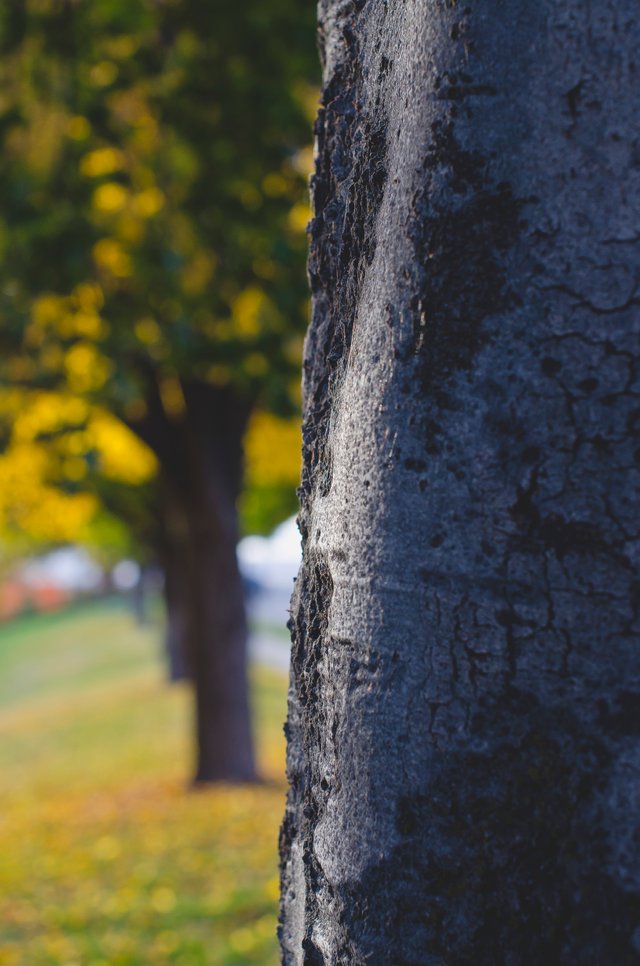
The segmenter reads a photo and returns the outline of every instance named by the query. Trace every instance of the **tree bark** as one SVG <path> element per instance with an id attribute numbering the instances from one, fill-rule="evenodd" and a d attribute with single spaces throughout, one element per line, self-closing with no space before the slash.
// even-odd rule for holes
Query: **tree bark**
<path id="1" fill-rule="evenodd" d="M 194 782 L 200 784 L 221 780 L 254 781 L 256 777 L 248 695 L 247 666 L 247 626 L 244 603 L 244 593 L 236 558 L 237 535 L 235 513 L 220 513 L 220 507 L 191 505 L 188 515 L 188 598 L 186 643 L 188 665 L 191 670 L 195 694 L 195 723 L 197 742 L 197 758 Z"/>
<path id="2" fill-rule="evenodd" d="M 305 557 L 293 600 L 293 653 L 288 724 L 290 793 L 281 838 L 283 963 L 288 964 L 443 964 L 636 963 L 640 961 L 640 669 L 638 658 L 637 471 L 640 163 L 637 73 L 640 21 L 634 0 L 509 0 L 492 4 L 415 0 L 320 0 L 320 33 L 325 83 L 318 122 L 310 271 L 314 307 L 304 361 L 305 420 L 301 518 Z"/>
<path id="3" fill-rule="evenodd" d="M 188 611 L 186 577 L 183 562 L 174 548 L 172 553 L 164 540 L 162 553 L 164 579 L 163 586 L 163 594 L 165 606 L 165 654 L 167 662 L 167 670 L 169 681 L 174 682 L 190 679 L 192 675 L 188 666 L 187 651 L 187 615 Z"/>
<path id="4" fill-rule="evenodd" d="M 236 505 L 242 478 L 242 442 L 252 404 L 229 389 L 221 389 L 202 383 L 183 383 L 184 411 L 173 418 L 168 417 L 152 381 L 149 389 L 146 422 L 136 428 L 154 450 L 160 463 L 163 555 L 169 582 L 167 589 L 173 596 L 173 616 L 180 615 L 184 664 L 193 684 L 195 696 L 194 728 L 196 739 L 195 785 L 217 781 L 255 781 L 256 775 L 247 681 L 247 627 L 243 588 L 236 557 L 238 530 Z"/>

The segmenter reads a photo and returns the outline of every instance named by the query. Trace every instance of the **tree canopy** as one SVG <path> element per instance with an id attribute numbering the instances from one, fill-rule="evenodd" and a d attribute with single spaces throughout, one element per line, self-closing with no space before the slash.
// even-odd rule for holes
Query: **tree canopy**
<path id="1" fill-rule="evenodd" d="M 282 495 L 282 478 L 291 487 L 299 469 L 288 418 L 298 410 L 298 369 L 307 298 L 304 274 L 307 175 L 310 168 L 309 119 L 315 98 L 314 12 L 288 0 L 204 5 L 189 0 L 73 3 L 62 0 L 30 0 L 6 5 L 0 13 L 0 140 L 0 187 L 5 203 L 0 221 L 1 415 L 5 427 L 1 472 L 18 483 L 24 474 L 59 504 L 59 513 L 46 513 L 49 533 L 57 516 L 67 522 L 56 531 L 63 539 L 84 526 L 101 487 L 126 486 L 142 484 L 153 476 L 155 461 L 124 427 L 142 435 L 149 395 L 158 392 L 166 417 L 179 422 L 185 406 L 185 382 L 232 387 L 261 410 L 250 427 L 247 520 L 256 529 L 291 510 L 291 497 Z M 288 455 L 275 467 L 256 456 L 277 433 Z M 19 525 L 38 534 L 36 519 L 24 514 Z"/>

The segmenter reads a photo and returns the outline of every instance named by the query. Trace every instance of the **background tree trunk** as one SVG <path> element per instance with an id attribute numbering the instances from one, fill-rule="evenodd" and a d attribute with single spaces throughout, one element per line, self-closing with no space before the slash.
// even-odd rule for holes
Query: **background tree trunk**
<path id="1" fill-rule="evenodd" d="M 242 478 L 242 442 L 252 403 L 232 391 L 200 383 L 183 383 L 184 410 L 170 419 L 152 380 L 149 387 L 147 421 L 135 428 L 153 449 L 160 463 L 161 505 L 161 554 L 165 562 L 169 614 L 178 619 L 181 653 L 187 673 L 192 679 L 195 696 L 194 728 L 196 739 L 196 758 L 194 780 L 196 784 L 218 781 L 254 781 L 256 776 L 247 680 L 247 627 L 243 588 L 236 557 L 238 526 L 236 506 Z"/>
<path id="2" fill-rule="evenodd" d="M 509 0 L 496 4 L 320 0 L 324 90 L 319 114 L 310 271 L 315 306 L 306 345 L 304 455 L 301 520 L 305 560 L 294 598 L 288 768 L 291 787 L 282 835 L 283 897 L 282 947 L 285 964 L 636 963 L 640 960 L 640 685 L 635 491 L 640 227 L 639 76 L 640 20 L 634 0 Z"/>
<path id="3" fill-rule="evenodd" d="M 188 667 L 186 635 L 187 631 L 187 604 L 186 575 L 178 560 L 165 548 L 163 567 L 164 576 L 163 593 L 165 608 L 165 652 L 169 681 L 176 682 L 191 678 L 191 672 Z"/>
<path id="4" fill-rule="evenodd" d="M 244 592 L 236 557 L 237 537 L 235 507 L 221 506 L 214 497 L 208 505 L 190 504 L 188 515 L 188 561 L 186 641 L 187 662 L 191 672 L 195 693 L 195 722 L 197 742 L 196 784 L 219 780 L 252 781 L 256 779 L 248 695 L 247 666 L 247 626 L 244 602 Z"/>

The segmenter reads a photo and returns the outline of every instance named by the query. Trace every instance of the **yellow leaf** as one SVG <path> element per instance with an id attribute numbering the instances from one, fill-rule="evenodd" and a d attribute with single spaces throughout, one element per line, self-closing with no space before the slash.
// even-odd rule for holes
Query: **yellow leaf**
<path id="1" fill-rule="evenodd" d="M 104 87 L 110 85 L 116 78 L 118 74 L 118 68 L 116 64 L 110 61 L 105 60 L 96 64 L 91 68 L 90 77 L 93 84 L 98 87 Z"/>
<path id="2" fill-rule="evenodd" d="M 79 284 L 73 291 L 73 297 L 78 306 L 85 311 L 89 311 L 101 308 L 104 303 L 104 296 L 102 290 L 98 284 L 88 282 Z"/>
<path id="3" fill-rule="evenodd" d="M 264 193 L 270 197 L 279 197 L 286 194 L 289 188 L 289 182 L 280 174 L 276 172 L 271 172 L 263 179 L 262 186 Z"/>
<path id="4" fill-rule="evenodd" d="M 130 257 L 116 240 L 108 238 L 103 238 L 95 244 L 92 251 L 94 259 L 99 267 L 118 277 L 126 277 L 132 275 L 132 267 Z"/>
<path id="5" fill-rule="evenodd" d="M 111 213 L 119 211 L 126 205 L 128 197 L 128 193 L 122 185 L 114 182 L 110 182 L 102 185 L 95 190 L 92 201 L 93 207 L 97 210 L 104 213 Z"/>
<path id="6" fill-rule="evenodd" d="M 87 177 L 101 177 L 122 169 L 124 166 L 124 156 L 121 151 L 110 147 L 104 147 L 92 151 L 85 155 L 80 162 L 80 172 Z"/>
<path id="7" fill-rule="evenodd" d="M 264 293 L 258 288 L 251 285 L 238 296 L 233 304 L 232 312 L 235 331 L 241 336 L 250 337 L 257 335 L 260 329 L 260 314 L 266 300 Z"/>
<path id="8" fill-rule="evenodd" d="M 134 326 L 134 333 L 138 341 L 145 345 L 151 346 L 159 342 L 162 338 L 161 331 L 156 321 L 150 317 L 146 317 L 137 321 Z"/>
<path id="9" fill-rule="evenodd" d="M 159 389 L 163 406 L 167 414 L 171 417 L 176 418 L 183 414 L 186 409 L 186 405 L 179 379 L 173 373 L 162 377 L 159 381 Z"/>
<path id="10" fill-rule="evenodd" d="M 148 481 L 156 473 L 157 463 L 155 457 L 151 450 L 144 444 L 121 422 L 104 410 L 95 410 L 92 414 L 87 427 L 87 437 L 92 447 L 98 451 L 100 471 L 107 478 L 134 485 L 139 485 Z"/>
<path id="11" fill-rule="evenodd" d="M 67 126 L 67 132 L 70 138 L 80 141 L 88 138 L 91 132 L 91 127 L 87 119 L 88 118 L 78 115 L 69 119 Z"/>
<path id="12" fill-rule="evenodd" d="M 134 212 L 144 218 L 150 218 L 157 214 L 163 207 L 165 203 L 165 197 L 162 191 L 156 187 L 150 187 L 134 196 L 132 205 Z"/>
<path id="13" fill-rule="evenodd" d="M 249 485 L 290 483 L 294 488 L 299 480 L 301 460 L 301 435 L 299 419 L 286 420 L 269 413 L 257 411 L 252 418 L 248 428 L 245 445 L 247 476 Z"/>
<path id="14" fill-rule="evenodd" d="M 112 363 L 104 356 L 98 352 L 94 345 L 84 342 L 79 342 L 72 346 L 66 353 L 64 359 L 64 366 L 68 382 L 72 392 L 81 393 L 98 389 L 106 382 L 112 369 Z"/>
<path id="15" fill-rule="evenodd" d="M 312 216 L 311 209 L 307 203 L 298 203 L 290 210 L 288 218 L 289 226 L 294 230 L 300 232 L 305 232 L 308 223 Z"/>

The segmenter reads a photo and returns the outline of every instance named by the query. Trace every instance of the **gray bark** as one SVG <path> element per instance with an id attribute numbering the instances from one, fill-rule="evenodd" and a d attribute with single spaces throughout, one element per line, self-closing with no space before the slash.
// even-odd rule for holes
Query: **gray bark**
<path id="1" fill-rule="evenodd" d="M 623 964 L 640 962 L 640 663 L 638 659 L 637 517 L 638 317 L 640 270 L 640 99 L 637 86 L 640 15 L 636 0 L 502 0 L 498 4 L 449 0 L 320 0 L 320 29 L 325 84 L 318 122 L 310 271 L 314 303 L 304 367 L 305 417 L 301 520 L 305 558 L 292 603 L 293 653 L 288 724 L 290 793 L 281 838 L 283 893 L 281 938 L 284 964 Z"/>

